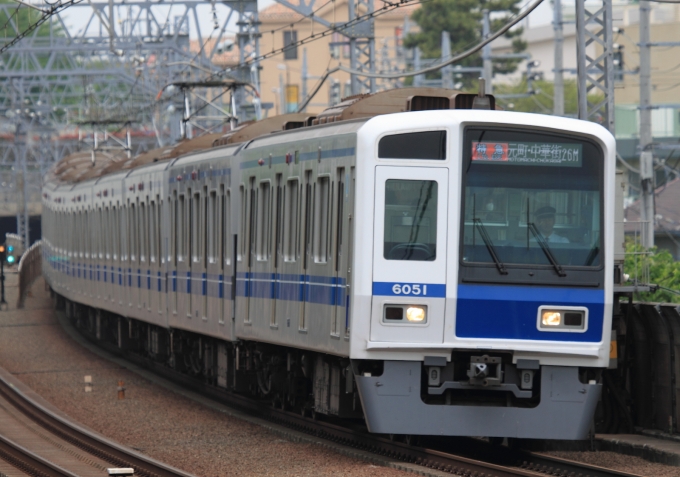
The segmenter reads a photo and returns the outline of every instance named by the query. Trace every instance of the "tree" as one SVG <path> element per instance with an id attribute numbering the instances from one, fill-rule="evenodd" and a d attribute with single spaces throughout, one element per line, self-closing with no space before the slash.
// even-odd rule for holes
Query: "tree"
<path id="1" fill-rule="evenodd" d="M 626 240 L 626 256 L 624 266 L 624 272 L 632 278 L 641 280 L 640 273 L 645 267 L 649 267 L 649 282 L 660 287 L 656 291 L 649 293 L 638 293 L 636 298 L 643 301 L 652 302 L 661 302 L 680 303 L 680 261 L 675 261 L 670 253 L 666 250 L 651 249 L 650 253 L 646 253 L 640 244 L 636 244 L 631 240 Z"/>
<path id="2" fill-rule="evenodd" d="M 519 12 L 518 0 L 432 0 L 422 4 L 419 9 L 415 11 L 412 17 L 420 28 L 420 32 L 408 35 L 405 40 L 405 46 L 409 48 L 419 47 L 425 58 L 436 58 L 441 57 L 441 36 L 443 31 L 449 32 L 452 52 L 460 52 L 482 40 L 482 30 L 481 25 L 484 9 L 494 12 L 504 12 L 499 16 L 495 15 L 491 23 L 491 32 L 495 31 L 508 22 L 511 15 Z M 507 60 L 494 60 L 494 73 L 504 74 L 514 72 L 521 59 L 511 59 Z M 513 51 L 517 53 L 526 50 L 526 43 L 520 39 L 523 30 L 519 28 L 509 32 L 505 36 L 512 39 Z M 457 63 L 463 66 L 482 66 L 481 54 L 477 53 Z M 465 87 L 472 87 L 476 82 L 476 78 L 469 77 L 464 83 Z"/>

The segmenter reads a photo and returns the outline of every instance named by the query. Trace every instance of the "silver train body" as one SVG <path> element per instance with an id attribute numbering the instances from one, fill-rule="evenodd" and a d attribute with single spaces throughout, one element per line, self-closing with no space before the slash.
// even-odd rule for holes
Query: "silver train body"
<path id="1" fill-rule="evenodd" d="M 75 184 L 46 183 L 43 196 L 44 274 L 54 292 L 68 301 L 119 319 L 118 333 L 132 340 L 138 328 L 146 326 L 144 347 L 150 354 L 176 361 L 178 335 L 198 337 L 201 358 L 219 386 L 253 390 L 320 413 L 364 417 L 370 432 L 412 435 L 461 435 L 582 440 L 587 435 L 601 388 L 600 372 L 608 365 L 612 309 L 615 147 L 613 136 L 596 124 L 564 118 L 498 111 L 444 110 L 400 113 L 274 133 L 243 144 L 216 148 Z M 206 365 L 206 343 L 214 345 Z"/>

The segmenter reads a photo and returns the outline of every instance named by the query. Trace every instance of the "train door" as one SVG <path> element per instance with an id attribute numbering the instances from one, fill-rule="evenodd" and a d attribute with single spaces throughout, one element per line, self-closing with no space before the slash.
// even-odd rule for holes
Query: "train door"
<path id="1" fill-rule="evenodd" d="M 233 247 L 233 240 L 231 225 L 232 216 L 231 211 L 231 190 L 222 185 L 220 189 L 220 198 L 221 204 L 220 209 L 221 219 L 219 223 L 222 225 L 221 229 L 218 234 L 220 251 L 219 256 L 221 265 L 220 274 L 220 286 L 218 294 L 220 306 L 219 311 L 219 323 L 223 325 L 228 322 L 231 323 L 233 311 L 233 306 L 230 300 L 235 300 L 235 296 L 232 295 L 233 286 L 231 282 L 233 278 L 232 253 L 234 252 Z"/>
<path id="2" fill-rule="evenodd" d="M 333 303 L 334 307 L 331 325 L 331 334 L 338 337 L 340 334 L 345 308 L 345 294 L 344 294 L 346 282 L 346 267 L 343 271 L 342 265 L 344 224 L 345 210 L 344 204 L 345 194 L 345 168 L 337 168 L 337 188 L 334 195 L 335 215 L 335 225 L 334 229 L 335 235 L 333 242 L 335 246 L 333 256 L 334 272 Z"/>
<path id="3" fill-rule="evenodd" d="M 303 220 L 303 231 L 301 235 L 303 239 L 302 262 L 302 298 L 299 325 L 299 331 L 306 331 L 308 326 L 307 320 L 309 313 L 310 290 L 309 289 L 309 268 L 311 264 L 312 257 L 313 223 L 313 218 L 315 186 L 312 182 L 312 170 L 305 171 L 304 192 L 304 201 L 302 210 Z"/>
<path id="4" fill-rule="evenodd" d="M 373 272 L 371 326 L 371 341 L 378 341 L 442 343 L 444 336 L 444 320 L 446 283 L 448 168 L 376 167 Z"/>
<path id="5" fill-rule="evenodd" d="M 253 293 L 254 282 L 253 277 L 253 273 L 255 261 L 256 245 L 256 231 L 257 223 L 256 219 L 257 201 L 257 186 L 255 177 L 251 177 L 249 181 L 248 198 L 247 222 L 248 236 L 243 238 L 247 240 L 246 251 L 246 285 L 245 289 L 246 303 L 246 311 L 245 316 L 246 322 L 250 324 L 254 315 L 253 304 L 254 306 Z"/>
<path id="6" fill-rule="evenodd" d="M 273 238 L 273 275 L 273 282 L 272 305 L 270 317 L 270 327 L 275 328 L 278 326 L 277 316 L 278 310 L 277 304 L 280 297 L 280 290 L 281 280 L 280 269 L 283 258 L 282 243 L 283 214 L 284 198 L 282 180 L 282 174 L 277 174 L 276 179 L 274 195 Z"/>

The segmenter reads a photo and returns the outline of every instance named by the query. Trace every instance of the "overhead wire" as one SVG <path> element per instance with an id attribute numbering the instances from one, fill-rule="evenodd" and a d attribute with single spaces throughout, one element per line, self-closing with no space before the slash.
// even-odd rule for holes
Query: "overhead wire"
<path id="1" fill-rule="evenodd" d="M 69 7 L 83 2 L 85 0 L 67 0 L 67 1 L 52 5 L 49 10 L 46 10 L 44 14 L 37 20 L 28 26 L 24 31 L 20 33 L 7 43 L 0 48 L 0 55 L 6 51 L 40 26 L 52 16 Z"/>
<path id="2" fill-rule="evenodd" d="M 212 80 L 216 76 L 222 76 L 234 70 L 280 54 L 298 46 L 315 41 L 335 32 L 341 33 L 345 30 L 362 22 L 368 19 L 377 17 L 395 10 L 406 5 L 419 4 L 425 3 L 431 0 L 403 0 L 398 4 L 386 5 L 378 10 L 364 14 L 346 22 L 339 24 L 334 24 L 333 27 L 327 29 L 291 43 L 282 47 L 256 57 L 253 57 L 234 67 L 228 67 L 215 74 L 208 77 L 206 81 Z"/>
<path id="3" fill-rule="evenodd" d="M 419 70 L 389 74 L 368 72 L 355 70 L 339 65 L 331 69 L 328 69 L 321 78 L 318 87 L 305 100 L 298 109 L 298 112 L 304 109 L 318 91 L 325 80 L 332 74 L 338 71 L 342 71 L 369 78 L 396 79 L 424 74 L 435 71 L 466 58 L 479 51 L 485 46 L 505 33 L 511 28 L 527 16 L 541 4 L 543 0 L 534 0 L 524 12 L 516 14 L 513 19 L 487 38 L 470 47 L 461 53 L 442 62 Z"/>

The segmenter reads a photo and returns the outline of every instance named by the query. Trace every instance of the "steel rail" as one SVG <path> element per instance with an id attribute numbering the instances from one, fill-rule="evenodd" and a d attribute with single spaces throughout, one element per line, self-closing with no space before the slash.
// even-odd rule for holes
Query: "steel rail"
<path id="1" fill-rule="evenodd" d="M 302 416 L 297 413 L 274 408 L 269 404 L 213 386 L 195 378 L 180 373 L 162 364 L 130 351 L 122 350 L 112 343 L 99 341 L 84 330 L 77 330 L 80 334 L 97 346 L 186 388 L 246 413 L 314 436 L 397 460 L 459 475 L 474 475 L 492 477 L 534 477 L 548 475 L 570 477 L 642 477 L 637 475 L 536 453 L 482 443 L 473 457 L 454 454 L 441 448 L 425 448 L 394 441 L 379 435 L 371 434 L 362 429 L 356 429 Z"/>
<path id="2" fill-rule="evenodd" d="M 1 435 L 0 436 L 0 459 L 6 462 L 25 473 L 34 477 L 78 477 L 77 475 L 57 465 L 52 463 L 13 441 Z"/>
<path id="3" fill-rule="evenodd" d="M 80 426 L 53 412 L 28 396 L 7 379 L 4 373 L 0 373 L 0 394 L 17 409 L 29 418 L 54 435 L 94 456 L 111 463 L 114 467 L 132 467 L 136 476 L 147 477 L 196 477 L 191 474 L 182 471 L 136 452 L 102 436 Z M 72 473 L 63 474 L 59 474 L 74 477 Z"/>

